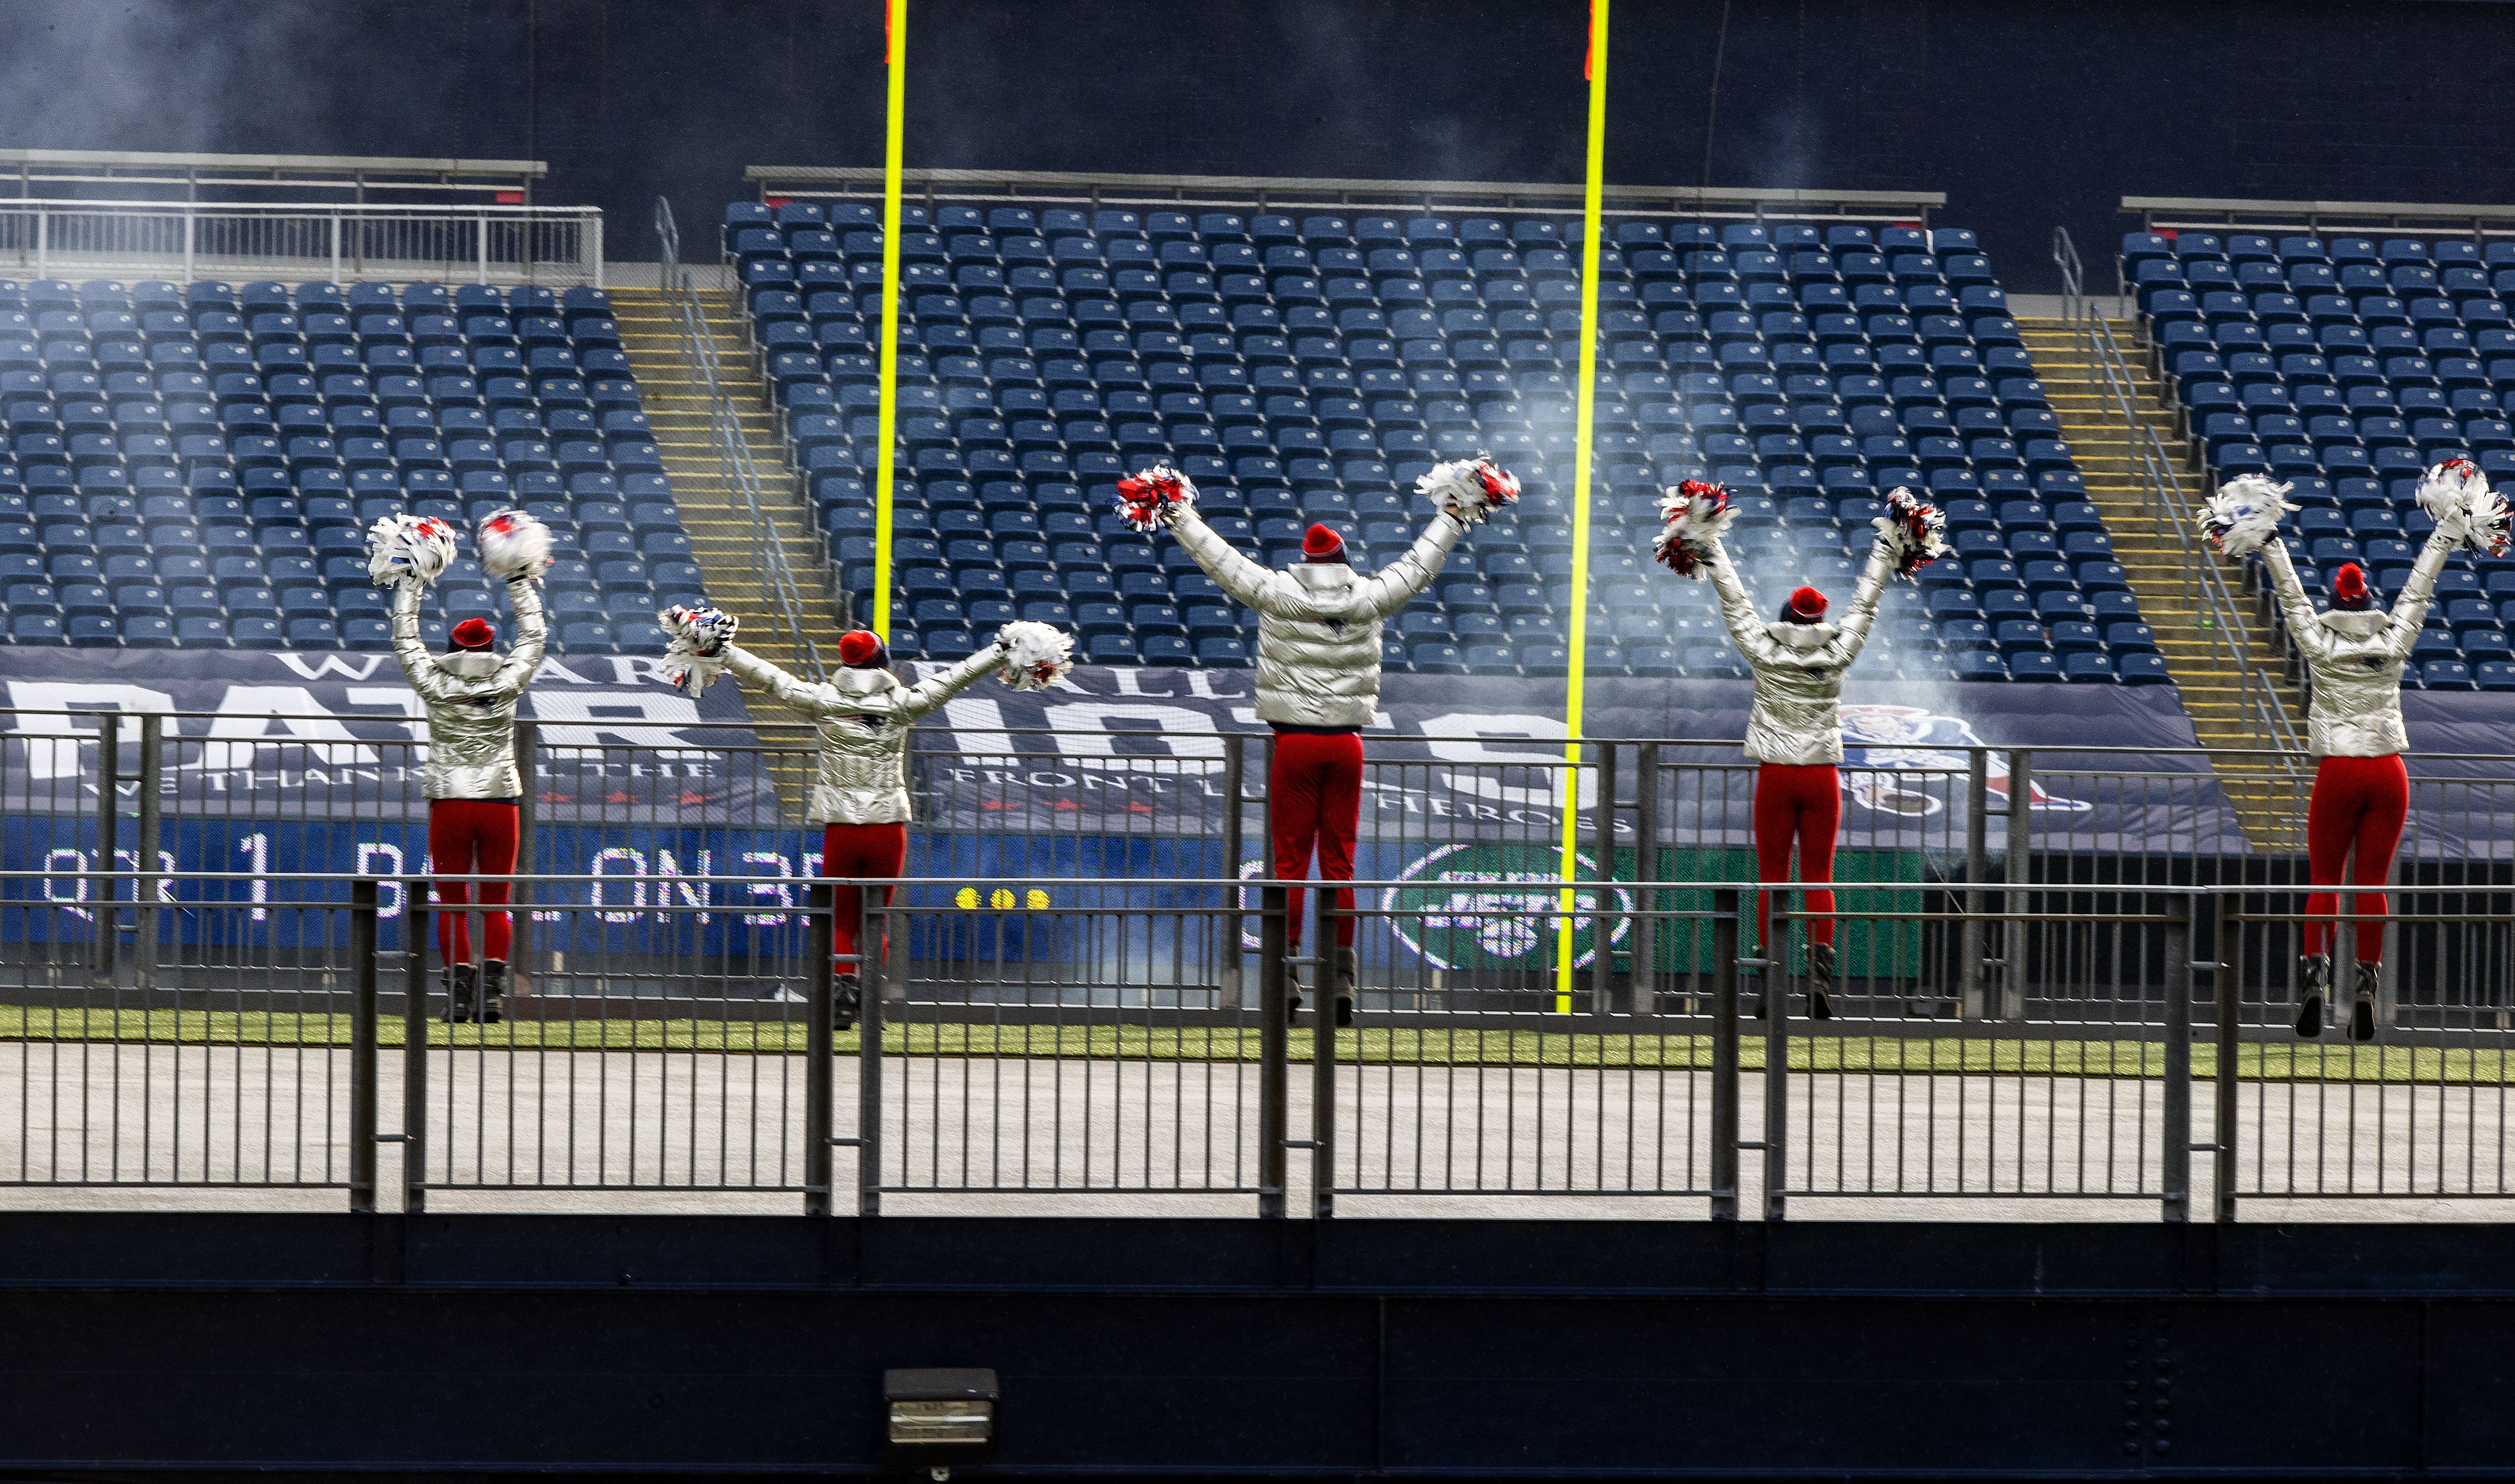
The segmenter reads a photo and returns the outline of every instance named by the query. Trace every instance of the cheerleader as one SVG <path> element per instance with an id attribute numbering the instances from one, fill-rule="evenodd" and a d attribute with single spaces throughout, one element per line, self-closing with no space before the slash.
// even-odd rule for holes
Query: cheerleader
<path id="1" fill-rule="evenodd" d="M 2461 543 L 2492 556 L 2506 549 L 2507 508 L 2473 464 L 2457 457 L 2431 467 L 2418 487 L 2417 500 L 2436 522 L 2390 615 L 2376 604 L 2363 570 L 2353 561 L 2333 574 L 2330 611 L 2317 612 L 2276 532 L 2289 487 L 2250 474 L 2231 480 L 2199 512 L 2202 529 L 2214 548 L 2231 556 L 2260 551 L 2291 641 L 2304 658 L 2311 680 L 2307 752 L 2319 761 L 2308 808 L 2309 919 L 2336 914 L 2343 876 L 2357 890 L 2350 1037 L 2373 1039 L 2387 899 L 2382 891 L 2407 819 L 2410 788 L 2401 755 L 2409 746 L 2400 704 L 2400 682 L 2446 558 Z M 2297 1036 L 2319 1038 L 2334 987 L 2331 921 L 2303 923 Z"/>
<path id="2" fill-rule="evenodd" d="M 1839 699 L 1843 677 L 1865 643 L 1889 579 L 1911 576 L 1945 550 L 1941 513 L 1902 488 L 1889 494 L 1870 557 L 1838 625 L 1826 622 L 1827 598 L 1810 586 L 1793 592 L 1772 623 L 1763 621 L 1726 555 L 1720 536 L 1736 516 L 1725 486 L 1687 480 L 1668 492 L 1662 503 L 1668 522 L 1657 543 L 1659 558 L 1683 577 L 1712 580 L 1725 625 L 1753 674 L 1753 701 L 1743 751 L 1759 763 L 1752 811 L 1759 882 L 1830 883 L 1840 812 Z M 1810 1016 L 1832 1018 L 1831 989 L 1835 975 L 1834 893 L 1820 886 L 1805 893 L 1807 918 Z M 1770 934 L 1770 893 L 1759 893 L 1757 915 L 1759 951 L 1777 964 L 1785 962 Z"/>

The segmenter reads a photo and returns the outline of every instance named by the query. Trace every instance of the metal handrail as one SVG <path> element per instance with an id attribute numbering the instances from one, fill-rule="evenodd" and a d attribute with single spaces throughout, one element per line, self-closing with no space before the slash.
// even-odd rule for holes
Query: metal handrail
<path id="1" fill-rule="evenodd" d="M 2240 715 L 2264 747 L 2286 756 L 2291 772 L 2303 744 L 2271 678 L 2253 661 L 2242 639 L 2249 628 L 2212 555 L 2193 530 L 2172 461 L 2153 426 L 2138 414 L 2132 378 L 2109 323 L 2085 294 L 2082 263 L 2066 227 L 2055 227 L 2052 253 L 2063 278 L 2063 316 L 2078 335 L 2098 377 L 2108 413 L 2123 427 L 2134 480 L 2143 488 L 2143 509 L 2172 537 L 2182 560 L 2185 598 L 2200 619 L 2212 662 L 2231 666 L 2238 678 Z"/>
<path id="2" fill-rule="evenodd" d="M 718 348 L 701 308 L 695 283 L 680 258 L 678 226 L 667 198 L 656 198 L 655 223 L 661 248 L 659 282 L 681 317 L 686 351 L 705 390 L 711 433 L 721 458 L 748 513 L 758 559 L 777 624 L 816 680 L 825 678 L 825 665 L 804 622 L 804 600 L 777 528 L 767 516 L 764 490 L 742 431 L 739 412 L 717 377 Z"/>

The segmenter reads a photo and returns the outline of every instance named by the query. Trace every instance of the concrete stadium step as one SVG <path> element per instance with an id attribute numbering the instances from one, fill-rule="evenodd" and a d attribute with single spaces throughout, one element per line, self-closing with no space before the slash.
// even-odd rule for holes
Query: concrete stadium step
<path id="1" fill-rule="evenodd" d="M 760 528 L 743 500 L 713 436 L 709 400 L 678 309 L 659 289 L 615 289 L 611 296 L 622 342 L 644 396 L 648 420 L 712 599 L 757 624 L 745 633 L 745 644 L 784 667 L 809 676 L 810 666 L 798 643 L 763 620 L 773 608 L 760 572 Z M 701 309 L 716 345 L 714 374 L 737 409 L 741 434 L 769 504 L 762 515 L 776 535 L 803 592 L 804 630 L 826 663 L 833 663 L 841 626 L 828 598 L 827 556 L 799 492 L 745 333 L 740 303 L 730 292 L 701 292 Z"/>
<path id="2" fill-rule="evenodd" d="M 2131 433 L 2119 423 L 2120 408 L 2080 335 L 2058 318 L 2019 318 L 2019 328 L 2092 501 L 2104 516 L 2114 549 L 2190 718 L 2249 841 L 2260 850 L 2301 851 L 2301 818 L 2292 780 L 2257 756 L 2268 741 L 2247 718 L 2241 672 L 2216 640 L 2227 637 L 2271 681 L 2292 723 L 2304 716 L 2303 697 L 2286 675 L 2286 661 L 2262 630 L 2249 624 L 2242 634 L 2220 637 L 2188 592 L 2195 558 L 2167 520 L 2145 507 L 2148 494 L 2135 477 L 2142 467 Z M 2137 327 L 2127 319 L 2106 320 L 2130 373 L 2133 416 L 2162 435 L 2170 435 L 2175 420 L 2162 384 L 2148 372 Z M 2200 477 L 2178 467 L 2171 498 L 2196 508 L 2207 492 Z"/>

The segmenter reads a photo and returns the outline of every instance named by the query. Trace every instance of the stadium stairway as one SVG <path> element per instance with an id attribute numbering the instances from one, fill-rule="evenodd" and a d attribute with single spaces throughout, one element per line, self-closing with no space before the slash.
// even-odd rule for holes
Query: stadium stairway
<path id="1" fill-rule="evenodd" d="M 776 609 L 763 589 L 752 517 L 713 442 L 704 388 L 696 376 L 680 318 L 661 290 L 625 288 L 610 291 L 621 344 L 645 393 L 647 418 L 711 598 L 744 620 L 744 646 L 802 676 L 812 673 L 797 642 L 772 620 Z M 730 292 L 702 292 L 699 297 L 716 342 L 718 381 L 740 411 L 742 431 L 771 507 L 764 513 L 773 525 L 804 591 L 802 622 L 826 664 L 834 662 L 840 631 L 829 592 L 825 548 L 794 494 L 796 488 L 747 339 L 740 301 Z"/>
<path id="2" fill-rule="evenodd" d="M 2110 418 L 2101 382 L 2080 339 L 2061 318 L 2019 316 L 2017 323 L 2087 488 L 2087 497 L 2102 513 L 2113 547 L 2195 727 L 2256 849 L 2301 851 L 2301 812 L 2291 780 L 2268 777 L 2252 755 L 2269 742 L 2242 714 L 2239 675 L 2229 663 L 2212 659 L 2202 616 L 2186 594 L 2186 557 L 2168 525 L 2145 511 L 2134 475 L 2129 434 Z M 2139 329 L 2129 318 L 2108 321 L 2126 357 L 2140 415 L 2169 438 L 2173 429 L 2161 385 L 2138 350 Z M 2263 632 L 2249 626 L 2242 639 L 2246 651 L 2269 677 L 2291 721 L 2301 729 L 2306 705 L 2283 655 Z M 2189 509 L 2206 495 L 2202 475 L 2177 468 L 2178 496 Z"/>

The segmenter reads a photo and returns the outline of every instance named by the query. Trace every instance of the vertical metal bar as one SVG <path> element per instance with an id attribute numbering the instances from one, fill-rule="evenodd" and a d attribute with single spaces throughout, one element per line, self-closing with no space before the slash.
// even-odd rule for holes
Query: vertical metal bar
<path id="1" fill-rule="evenodd" d="M 1604 1016 L 1610 1010 L 1614 954 L 1612 948 L 1615 814 L 1617 785 L 1616 745 L 1612 742 L 1596 744 L 1596 804 L 1592 820 L 1593 888 L 1595 905 L 1589 915 L 1592 938 L 1591 1011 Z M 1571 806 L 1578 808 L 1577 773 Z"/>
<path id="2" fill-rule="evenodd" d="M 1224 801 L 1221 833 L 1222 879 L 1237 883 L 1241 875 L 1243 841 L 1242 807 L 1245 788 L 1246 735 L 1232 734 L 1223 738 L 1222 792 Z M 1230 888 L 1223 923 L 1223 947 L 1218 964 L 1219 1009 L 1238 1010 L 1246 1004 L 1242 983 L 1241 916 L 1230 909 L 1238 906 L 1242 894 L 1236 886 Z"/>
<path id="3" fill-rule="evenodd" d="M 1738 1010 L 1738 971 L 1741 891 L 1726 886 L 1714 891 L 1714 917 L 1711 924 L 1712 967 L 1712 1080 L 1710 1178 L 1712 1219 L 1737 1220 L 1740 1207 L 1739 1132 L 1741 1101 Z"/>
<path id="4" fill-rule="evenodd" d="M 1658 880 L 1658 849 L 1659 748 L 1656 742 L 1644 742 L 1636 746 L 1636 777 L 1635 796 L 1636 839 L 1634 876 L 1637 903 L 1642 914 L 1633 924 L 1629 961 L 1629 1002 L 1632 1012 L 1644 1015 L 1656 1011 L 1656 940 L 1660 924 L 1655 914 L 1664 899 L 1646 886 Z"/>
<path id="5" fill-rule="evenodd" d="M 1332 966 L 1336 931 L 1343 915 L 1334 904 L 1335 895 L 1324 879 L 1307 896 L 1312 928 L 1306 935 L 1313 964 L 1313 1021 L 1311 1175 L 1314 1218 L 1325 1219 L 1334 1216 L 1334 1173 L 1337 1034 Z"/>
<path id="6" fill-rule="evenodd" d="M 2161 1171 L 2163 1185 L 2163 1219 L 2170 1224 L 2189 1220 L 2190 1155 L 2192 1142 L 2190 1040 L 2192 972 L 2191 909 L 2189 897 L 2172 897 L 2163 936 L 2165 957 L 2165 1057 L 2163 1098 Z"/>
<path id="7" fill-rule="evenodd" d="M 329 226 L 331 269 L 330 280 L 336 283 L 341 279 L 342 255 L 342 224 L 340 212 L 336 208 L 330 215 Z"/>
<path id="8" fill-rule="evenodd" d="M 370 877 L 350 882 L 350 948 L 352 977 L 349 1123 L 349 1205 L 353 1214 L 373 1214 L 377 1206 L 378 995 L 378 884 Z"/>
<path id="9" fill-rule="evenodd" d="M 2009 752 L 2006 803 L 2004 912 L 2017 915 L 2029 910 L 2030 805 L 2033 782 L 2033 752 L 2021 749 Z M 2030 925 L 2013 917 L 2001 928 L 2001 1019 L 2019 1019 L 2025 1015 Z"/>
<path id="10" fill-rule="evenodd" d="M 480 209 L 476 215 L 477 283 L 485 285 L 489 280 L 488 265 L 489 257 L 489 219 L 485 209 Z"/>
<path id="11" fill-rule="evenodd" d="M 109 985 L 116 974 L 119 933 L 118 885 L 112 875 L 118 854 L 120 713 L 105 713 L 100 717 L 99 747 L 97 843 L 93 863 L 96 884 L 93 924 L 95 935 L 93 967 L 99 985 Z"/>
<path id="12" fill-rule="evenodd" d="M 1786 1214 L 1788 1097 L 1788 1025 L 1789 978 L 1782 969 L 1788 959 L 1767 949 L 1761 952 L 1766 962 L 1762 982 L 1765 1016 L 1764 1204 L 1766 1220 L 1784 1220 Z M 1788 943 L 1787 912 L 1777 903 L 1771 910 L 1773 943 Z"/>
<path id="13" fill-rule="evenodd" d="M 2217 898 L 2217 969 L 2213 984 L 2216 1020 L 2216 1061 L 2214 1069 L 2213 1166 L 2213 1216 L 2219 1222 L 2233 1222 L 2237 1217 L 2238 1146 L 2241 960 L 2239 952 L 2242 925 L 2238 920 L 2243 899 L 2230 895 Z"/>
<path id="14" fill-rule="evenodd" d="M 413 879 L 402 884 L 405 907 L 403 1094 L 403 1209 L 406 1214 L 422 1214 L 426 1208 L 427 1174 L 426 1159 L 428 1048 L 430 1029 L 428 1010 L 427 948 L 430 915 L 427 905 L 428 882 Z"/>
<path id="15" fill-rule="evenodd" d="M 808 914 L 804 924 L 805 951 L 813 956 L 807 971 L 805 1103 L 804 1165 L 804 1210 L 806 1216 L 827 1216 L 834 1213 L 832 1124 L 834 1108 L 834 1018 L 835 887 L 827 881 L 815 881 L 807 889 Z"/>
<path id="16" fill-rule="evenodd" d="M 133 947 L 133 987 L 144 994 L 154 988 L 158 928 L 158 859 L 161 846 L 164 716 L 153 713 L 143 717 L 138 790 L 138 833 L 136 862 L 140 874 L 135 877 L 135 939 Z"/>
<path id="17" fill-rule="evenodd" d="M 1982 983 L 1985 936 L 1981 915 L 1986 907 L 1982 886 L 1987 877 L 1988 750 L 1976 747 L 1969 750 L 1968 759 L 1964 917 L 1958 932 L 1958 985 L 1960 1015 L 1975 1019 L 1983 1013 Z"/>
<path id="18" fill-rule="evenodd" d="M 1288 999 L 1285 988 L 1287 888 L 1271 884 L 1260 888 L 1259 1007 L 1260 1021 L 1258 1206 L 1261 1218 L 1283 1218 L 1287 1214 Z"/>
<path id="19" fill-rule="evenodd" d="M 880 891 L 869 887 L 860 891 L 856 969 L 860 1003 L 857 1026 L 860 1041 L 858 1140 L 859 1174 L 858 1215 L 865 1216 L 879 1216 L 881 1211 L 883 1092 L 882 1014 L 883 931 L 887 922 L 877 905 Z"/>

